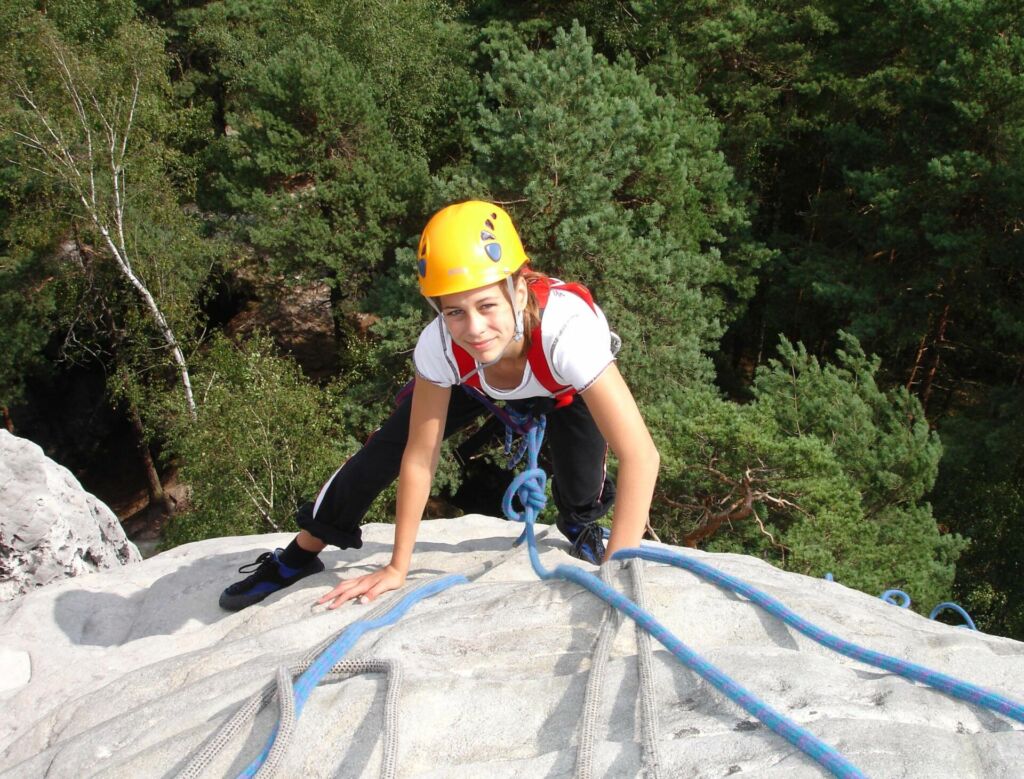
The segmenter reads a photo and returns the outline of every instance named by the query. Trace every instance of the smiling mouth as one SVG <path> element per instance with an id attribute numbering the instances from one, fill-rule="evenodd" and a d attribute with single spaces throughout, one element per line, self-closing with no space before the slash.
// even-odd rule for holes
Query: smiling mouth
<path id="1" fill-rule="evenodd" d="M 481 351 L 485 349 L 492 343 L 494 339 L 489 339 L 483 342 L 471 343 L 469 345 L 473 350 Z"/>

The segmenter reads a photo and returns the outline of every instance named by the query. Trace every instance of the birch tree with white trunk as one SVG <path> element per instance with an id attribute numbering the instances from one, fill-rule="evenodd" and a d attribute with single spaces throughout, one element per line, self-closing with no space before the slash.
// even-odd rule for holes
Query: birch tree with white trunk
<path id="1" fill-rule="evenodd" d="M 23 121 L 8 129 L 17 142 L 34 153 L 19 162 L 66 187 L 81 208 L 81 215 L 95 229 L 122 277 L 138 296 L 149 319 L 161 337 L 178 374 L 186 407 L 192 420 L 196 420 L 196 407 L 187 361 L 180 342 L 153 291 L 137 268 L 130 242 L 125 239 L 131 228 L 129 152 L 144 153 L 132 147 L 143 80 L 137 68 L 130 71 L 124 90 L 108 89 L 102 98 L 77 72 L 73 55 L 60 41 L 50 38 L 46 45 L 57 75 L 64 104 L 58 107 L 47 105 L 22 78 L 13 78 L 14 97 L 21 102 Z"/>

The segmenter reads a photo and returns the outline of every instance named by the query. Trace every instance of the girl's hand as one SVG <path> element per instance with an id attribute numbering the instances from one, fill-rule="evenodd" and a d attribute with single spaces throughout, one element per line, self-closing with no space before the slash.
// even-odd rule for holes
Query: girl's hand
<path id="1" fill-rule="evenodd" d="M 342 581 L 329 592 L 317 600 L 318 605 L 330 602 L 328 609 L 336 609 L 348 601 L 358 597 L 364 602 L 371 602 L 380 594 L 400 588 L 405 582 L 407 576 L 392 565 L 388 565 L 372 573 Z"/>

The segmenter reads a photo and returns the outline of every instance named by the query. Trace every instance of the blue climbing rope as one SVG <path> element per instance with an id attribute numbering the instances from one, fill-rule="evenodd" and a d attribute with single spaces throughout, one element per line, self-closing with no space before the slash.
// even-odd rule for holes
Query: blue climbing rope
<path id="1" fill-rule="evenodd" d="M 360 620 L 349 625 L 297 680 L 294 686 L 295 706 L 295 719 L 299 717 L 310 694 L 332 667 L 348 653 L 362 635 L 369 631 L 392 625 L 404 616 L 412 606 L 453 586 L 468 582 L 465 576 L 454 574 L 431 581 L 404 596 L 379 617 L 371 620 Z M 260 754 L 238 775 L 239 779 L 254 777 L 266 760 L 277 736 L 279 726 L 275 727 Z"/>
<path id="2" fill-rule="evenodd" d="M 512 481 L 503 498 L 503 508 L 508 519 L 524 522 L 530 560 L 536 574 L 542 579 L 563 579 L 578 584 L 627 615 L 655 638 L 686 666 L 700 675 L 741 707 L 835 775 L 844 779 L 866 777 L 864 773 L 832 747 L 766 704 L 688 647 L 650 614 L 596 577 L 575 566 L 559 565 L 553 570 L 546 569 L 539 560 L 534 531 L 535 520 L 546 504 L 546 474 L 536 463 L 543 437 L 545 425 L 543 418 L 526 432 L 528 461 L 525 470 Z M 518 497 L 523 510 L 518 513 L 511 504 L 514 497 Z"/>
<path id="3" fill-rule="evenodd" d="M 948 610 L 953 611 L 961 616 L 966 623 L 960 627 L 966 627 L 972 630 L 977 630 L 975 623 L 968 613 L 962 607 L 955 603 L 951 602 L 942 602 L 935 606 L 929 615 L 929 619 L 935 620 L 940 613 Z"/>
<path id="4" fill-rule="evenodd" d="M 835 636 L 801 617 L 773 597 L 698 560 L 667 550 L 644 547 L 637 549 L 622 550 L 613 555 L 614 559 L 640 558 L 668 564 L 688 570 L 724 588 L 742 595 L 805 635 L 825 646 L 844 655 L 928 685 L 961 699 L 996 711 L 1020 722 L 1024 722 L 1024 705 L 991 691 L 919 665 L 863 647 Z"/>
<path id="5" fill-rule="evenodd" d="M 575 566 L 559 565 L 552 571 L 541 565 L 533 525 L 546 505 L 546 474 L 537 462 L 546 424 L 544 416 L 534 422 L 510 417 L 505 425 L 525 438 L 526 468 L 512 481 L 503 498 L 503 508 L 508 518 L 526 525 L 517 543 L 526 538 L 532 567 L 541 580 L 562 579 L 576 583 L 627 615 L 668 649 L 674 656 L 751 714 L 839 778 L 865 777 L 864 773 L 832 747 L 775 710 L 698 655 L 646 611 L 596 577 Z M 745 597 L 817 642 L 847 656 L 934 687 L 963 700 L 989 708 L 1024 723 L 1024 706 L 1003 696 L 930 669 L 862 647 L 834 636 L 797 615 L 776 599 L 747 584 L 694 559 L 668 550 L 643 547 L 616 551 L 612 558 L 619 560 L 638 558 L 680 567 Z M 462 575 L 450 575 L 436 580 L 407 594 L 377 619 L 354 622 L 314 662 L 294 685 L 296 719 L 313 689 L 365 632 L 396 623 L 415 603 L 468 580 Z M 238 776 L 253 777 L 269 756 L 278 732 L 276 725 L 263 750 Z M 974 629 L 972 619 L 956 604 L 942 603 L 931 614 L 932 619 L 945 608 L 958 611 Z M 905 598 L 904 608 L 909 606 L 909 596 L 899 591 L 888 591 L 883 597 L 897 593 Z M 511 503 L 517 496 L 524 510 L 517 512 Z M 507 449 L 511 449 L 510 438 L 506 439 Z"/>
<path id="6" fill-rule="evenodd" d="M 965 624 L 960 626 L 977 631 L 977 627 L 968 613 L 958 604 L 951 602 L 942 602 L 935 606 L 928 616 L 929 620 L 935 620 L 939 614 L 945 611 L 953 611 L 964 619 Z M 902 608 L 909 608 L 911 604 L 910 595 L 898 589 L 885 590 L 879 597 L 884 601 Z"/>
<path id="7" fill-rule="evenodd" d="M 897 589 L 888 589 L 879 596 L 881 600 L 904 609 L 908 609 L 911 604 L 911 599 L 909 595 L 901 590 Z"/>
<path id="8" fill-rule="evenodd" d="M 956 612 L 964 619 L 965 624 L 960 626 L 976 631 L 978 630 L 972 618 L 961 606 L 952 602 L 942 602 L 935 606 L 929 615 L 928 619 L 935 621 L 940 613 L 948 610 Z M 889 604 L 905 609 L 910 607 L 912 602 L 910 596 L 904 591 L 897 589 L 889 589 L 880 594 L 879 598 Z M 834 581 L 833 573 L 827 572 L 824 578 L 829 581 Z"/>

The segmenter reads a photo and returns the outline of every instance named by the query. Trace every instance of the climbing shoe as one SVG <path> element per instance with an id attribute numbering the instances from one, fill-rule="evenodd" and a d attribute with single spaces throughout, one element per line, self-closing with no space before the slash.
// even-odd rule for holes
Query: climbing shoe
<path id="1" fill-rule="evenodd" d="M 220 596 L 219 605 L 228 611 L 237 611 L 257 603 L 279 590 L 289 586 L 306 577 L 324 571 L 324 564 L 316 557 L 302 569 L 292 569 L 284 566 L 279 559 L 282 549 L 277 549 L 273 552 L 264 552 L 254 562 L 244 565 L 238 569 L 238 573 L 251 573 L 248 577 L 227 587 Z"/>
<path id="2" fill-rule="evenodd" d="M 600 566 L 603 560 L 605 552 L 603 529 L 595 522 L 585 524 L 567 523 L 560 516 L 555 525 L 571 543 L 570 555 L 578 559 Z"/>

